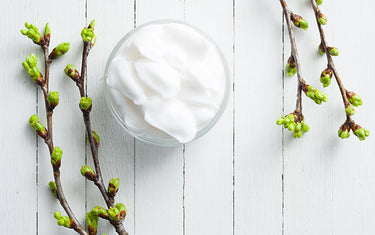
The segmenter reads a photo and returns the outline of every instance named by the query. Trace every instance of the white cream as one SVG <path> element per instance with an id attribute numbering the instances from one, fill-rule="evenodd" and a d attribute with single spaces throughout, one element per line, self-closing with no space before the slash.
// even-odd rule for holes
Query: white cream
<path id="1" fill-rule="evenodd" d="M 158 23 L 144 26 L 128 38 L 120 48 L 110 64 L 107 75 L 107 83 L 111 97 L 115 104 L 129 131 L 138 136 L 148 139 L 166 140 L 175 139 L 182 143 L 190 142 L 201 129 L 205 127 L 215 116 L 219 110 L 223 100 L 225 91 L 225 77 L 224 66 L 216 47 L 196 30 L 186 25 L 178 23 Z"/>

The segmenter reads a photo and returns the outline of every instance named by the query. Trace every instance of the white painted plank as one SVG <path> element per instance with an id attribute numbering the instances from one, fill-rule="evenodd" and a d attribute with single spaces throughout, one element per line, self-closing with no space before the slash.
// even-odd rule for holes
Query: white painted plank
<path id="1" fill-rule="evenodd" d="M 290 133 L 286 133 L 285 140 L 285 234 L 370 234 L 374 233 L 374 227 L 371 223 L 375 216 L 373 212 L 374 205 L 371 200 L 369 195 L 374 194 L 374 189 L 371 185 L 373 177 L 372 168 L 373 158 L 370 146 L 374 144 L 372 138 L 360 143 L 354 136 L 347 140 L 340 140 L 337 136 L 337 131 L 340 125 L 344 122 L 345 118 L 342 101 L 336 84 L 333 80 L 329 88 L 324 89 L 319 82 L 320 72 L 325 68 L 326 60 L 318 55 L 316 48 L 320 41 L 312 9 L 308 3 L 295 0 L 290 2 L 291 9 L 295 9 L 309 21 L 310 27 L 306 33 L 298 30 L 296 34 L 306 81 L 329 95 L 329 102 L 320 106 L 316 105 L 310 100 L 304 97 L 304 112 L 305 118 L 310 127 L 310 131 L 300 140 L 294 140 L 290 137 Z M 340 49 L 341 55 L 335 59 L 338 69 L 347 88 L 352 88 L 361 93 L 367 102 L 364 107 L 358 108 L 354 119 L 370 129 L 374 126 L 370 119 L 375 113 L 369 108 L 374 96 L 366 86 L 373 82 L 370 78 L 373 74 L 372 64 L 370 56 L 359 54 L 353 46 L 354 42 L 366 45 L 371 51 L 372 45 L 363 32 L 370 28 L 371 18 L 362 25 L 350 23 L 350 19 L 345 20 L 345 11 L 349 12 L 348 5 L 353 6 L 349 1 L 341 1 L 340 4 L 328 1 L 321 8 L 328 18 L 326 29 L 328 41 Z M 292 111 L 294 104 L 295 87 L 291 78 L 285 81 L 286 93 L 285 109 Z M 357 7 L 358 17 L 369 15 L 375 4 L 366 1 L 365 5 L 361 4 Z M 348 29 L 355 26 L 359 27 L 355 32 L 362 32 L 362 37 L 356 37 L 348 33 Z M 359 70 L 350 63 L 360 65 L 361 61 L 367 69 Z M 356 56 L 362 60 L 352 60 Z"/>
<path id="2" fill-rule="evenodd" d="M 354 135 L 348 140 L 342 141 L 335 139 L 332 152 L 334 165 L 332 171 L 332 234 L 375 234 L 375 227 L 372 222 L 375 218 L 375 203 L 374 198 L 375 192 L 374 151 L 375 141 L 374 137 L 375 125 L 373 118 L 375 114 L 375 95 L 372 88 L 375 84 L 374 77 L 375 73 L 373 54 L 375 50 L 374 40 L 375 30 L 373 26 L 375 5 L 374 1 L 363 1 L 357 4 L 346 0 L 339 2 L 328 2 L 320 7 L 328 17 L 328 41 L 340 49 L 340 56 L 334 59 L 346 88 L 354 91 L 363 97 L 364 105 L 356 109 L 356 114 L 352 117 L 358 124 L 369 129 L 372 135 L 366 140 L 360 143 Z M 330 97 L 337 99 L 335 121 L 331 128 L 333 133 L 344 120 L 342 105 L 336 84 L 334 84 L 334 91 L 329 91 Z M 357 23 L 352 19 L 358 19 Z"/>
<path id="3" fill-rule="evenodd" d="M 235 234 L 241 235 L 254 234 L 281 234 L 282 226 L 282 146 L 281 129 L 275 123 L 282 113 L 282 39 L 281 22 L 282 16 L 279 1 L 257 1 L 237 0 L 235 10 L 235 132 Z"/>
<path id="4" fill-rule="evenodd" d="M 69 52 L 60 58 L 53 61 L 50 67 L 50 91 L 59 91 L 60 97 L 60 104 L 55 108 L 53 116 L 53 137 L 55 146 L 58 146 L 64 151 L 60 170 L 63 189 L 68 202 L 77 218 L 84 227 L 85 203 L 85 183 L 83 178 L 80 174 L 80 167 L 84 164 L 85 158 L 85 144 L 83 124 L 81 120 L 81 113 L 78 108 L 79 96 L 74 84 L 65 76 L 64 71 L 66 64 L 71 63 L 78 63 L 81 49 L 80 36 L 81 27 L 85 20 L 85 15 L 84 2 L 71 0 L 65 2 L 57 7 L 57 5 L 50 1 L 45 0 L 43 1 L 38 1 L 38 8 L 36 22 L 42 33 L 46 22 L 49 22 L 51 29 L 51 34 L 50 51 L 61 42 L 67 42 L 71 43 Z M 40 235 L 51 234 L 63 234 L 72 233 L 65 228 L 57 225 L 53 213 L 58 210 L 65 214 L 59 203 L 49 191 L 48 182 L 53 180 L 53 175 L 48 148 L 40 138 L 39 143 L 39 178 L 38 229 Z M 45 113 L 44 100 L 40 91 L 38 91 L 39 97 L 39 116 L 45 121 Z M 38 50 L 40 55 L 40 62 L 44 61 L 39 48 L 35 47 L 34 51 Z"/>
<path id="5" fill-rule="evenodd" d="M 204 136 L 191 144 L 187 144 L 185 150 L 185 192 L 184 196 L 185 216 L 185 234 L 189 235 L 192 234 L 233 234 L 233 102 L 231 93 L 225 112 L 215 127 Z M 232 77 L 233 59 L 233 1 L 204 1 L 186 0 L 186 21 L 194 25 L 209 35 L 218 45 L 223 52 L 228 64 L 230 76 Z"/>
<path id="6" fill-rule="evenodd" d="M 328 117 L 337 117 L 334 111 L 341 110 L 342 106 L 330 95 L 329 96 L 329 102 L 321 105 L 317 105 L 310 99 L 303 94 L 303 113 L 305 118 L 305 122 L 310 126 L 309 132 L 303 135 L 301 139 L 294 139 L 291 132 L 284 131 L 284 145 L 285 153 L 284 196 L 285 200 L 284 221 L 285 234 L 331 234 L 332 214 L 332 206 L 331 202 L 332 188 L 332 172 L 333 162 L 330 155 L 334 156 L 331 147 L 332 141 L 338 141 L 337 134 L 338 122 L 334 123 L 334 118 L 328 121 Z M 319 80 L 320 74 L 324 67 L 325 61 L 316 50 L 320 42 L 313 12 L 309 2 L 301 2 L 292 0 L 288 2 L 292 10 L 296 13 L 304 17 L 309 23 L 309 29 L 306 31 L 295 28 L 296 41 L 306 82 L 328 94 L 333 94 L 338 92 L 337 88 L 333 86 L 323 90 Z M 289 113 L 294 111 L 296 99 L 297 80 L 296 76 L 285 78 L 285 114 Z M 286 61 L 290 55 L 290 45 L 286 25 L 285 28 L 285 54 L 284 61 Z"/>
<path id="7" fill-rule="evenodd" d="M 135 233 L 140 235 L 145 234 L 151 234 L 155 235 L 162 234 L 182 234 L 183 230 L 182 192 L 183 174 L 182 147 L 166 148 L 153 146 L 137 140 L 135 142 L 135 186 Z M 150 0 L 136 0 L 136 24 L 139 25 L 153 20 L 170 18 L 182 20 L 184 12 L 184 2 L 180 0 L 162 0 L 158 1 Z"/>
<path id="8" fill-rule="evenodd" d="M 134 234 L 134 139 L 127 134 L 125 132 L 116 121 L 106 104 L 104 97 L 104 80 L 102 80 L 107 59 L 113 48 L 123 35 L 133 28 L 134 23 L 134 8 L 133 1 L 98 1 L 87 1 L 87 24 L 94 18 L 96 21 L 95 32 L 97 36 L 97 40 L 95 45 L 91 51 L 88 60 L 88 94 L 93 97 L 93 106 L 92 117 L 93 129 L 99 133 L 101 140 L 99 155 L 104 182 L 107 186 L 109 180 L 113 177 L 118 177 L 120 180 L 120 188 L 116 198 L 116 202 L 121 202 L 125 204 L 127 208 L 127 216 L 124 223 L 129 234 Z M 96 205 L 106 206 L 102 197 L 94 184 L 87 182 L 87 210 L 91 210 Z M 106 221 L 101 221 L 98 230 L 98 234 L 116 234 L 112 226 Z M 88 163 L 93 166 L 92 159 L 89 146 L 87 152 Z"/>
<path id="9" fill-rule="evenodd" d="M 0 50 L 3 58 L 0 62 L 0 67 L 2 71 L 6 71 L 0 80 L 0 90 L 2 97 L 0 104 L 2 111 L 0 125 L 0 147 L 1 151 L 0 158 L 1 172 L 0 183 L 3 187 L 0 191 L 0 208 L 7 214 L 2 216 L 1 223 L 3 226 L 2 233 L 7 234 L 27 234 L 36 232 L 37 193 L 36 184 L 36 136 L 27 123 L 29 116 L 35 113 L 36 105 L 36 99 L 35 86 L 31 79 L 21 66 L 22 62 L 35 47 L 30 40 L 21 35 L 19 30 L 24 28 L 24 21 L 28 18 L 35 21 L 36 17 L 29 10 L 33 3 L 14 2 L 0 9 L 2 19 L 0 23 L 0 27 L 5 33 L 0 35 L 2 45 Z M 16 221 L 22 221 L 22 226 L 15 224 Z M 18 14 L 22 15 L 22 17 L 13 17 Z"/>

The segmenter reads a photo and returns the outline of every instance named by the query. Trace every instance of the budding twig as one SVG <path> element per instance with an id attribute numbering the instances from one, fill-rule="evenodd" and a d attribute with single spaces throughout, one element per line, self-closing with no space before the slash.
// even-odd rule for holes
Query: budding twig
<path id="1" fill-rule="evenodd" d="M 302 86 L 306 84 L 305 80 L 303 79 L 301 66 L 296 43 L 293 28 L 291 21 L 291 17 L 293 14 L 291 10 L 288 7 L 285 1 L 286 0 L 280 0 L 281 6 L 282 4 L 284 16 L 287 24 L 290 41 L 291 47 L 291 57 L 292 57 L 296 67 L 296 71 L 298 80 L 298 88 L 296 106 L 296 110 L 298 113 L 302 113 Z"/>
<path id="2" fill-rule="evenodd" d="M 83 47 L 81 69 L 81 74 L 79 75 L 77 70 L 72 65 L 68 65 L 65 70 L 65 72 L 77 85 L 81 97 L 80 108 L 83 113 L 83 118 L 90 147 L 95 168 L 95 172 L 85 169 L 85 174 L 81 173 L 95 184 L 101 193 L 103 198 L 105 201 L 108 208 L 108 211 L 116 209 L 114 195 L 109 193 L 106 188 L 103 181 L 98 155 L 99 137 L 91 128 L 90 112 L 92 108 L 92 101 L 90 97 L 87 97 L 87 93 L 85 89 L 85 82 L 87 66 L 87 58 L 91 49 L 95 43 L 96 37 L 93 31 L 94 29 L 94 21 L 92 21 L 88 27 L 82 30 L 81 34 L 83 41 Z M 118 217 L 102 216 L 94 211 L 95 216 L 107 219 L 114 227 L 119 235 L 129 235 L 121 221 L 126 217 L 119 219 L 114 219 Z M 93 216 L 90 213 L 88 216 L 91 221 Z M 90 228 L 92 230 L 95 226 L 94 222 Z"/>
<path id="3" fill-rule="evenodd" d="M 58 147 L 54 147 L 53 138 L 52 120 L 53 110 L 58 103 L 58 93 L 56 92 L 50 95 L 49 88 L 49 68 L 53 58 L 49 57 L 49 52 L 50 30 L 48 24 L 46 24 L 44 38 L 40 33 L 37 27 L 31 24 L 25 23 L 27 30 L 21 30 L 21 33 L 29 37 L 33 42 L 41 47 L 44 53 L 45 66 L 44 77 L 44 82 L 36 64 L 36 56 L 31 55 L 23 64 L 24 68 L 27 69 L 30 75 L 33 79 L 40 87 L 43 93 L 47 119 L 47 128 L 44 128 L 40 122 L 38 117 L 34 115 L 29 119 L 30 124 L 40 137 L 42 137 L 48 147 L 51 158 L 51 161 L 53 169 L 55 182 L 50 183 L 50 186 L 58 200 L 69 217 L 63 216 L 59 213 L 54 215 L 58 220 L 58 224 L 73 229 L 78 233 L 82 235 L 88 235 L 88 234 L 78 221 L 70 207 L 65 197 L 61 183 L 59 167 L 60 169 L 62 150 Z M 59 48 L 54 51 L 61 55 L 67 52 L 69 48 L 69 44 L 63 44 L 66 46 L 63 50 Z"/>
<path id="4" fill-rule="evenodd" d="M 321 81 L 325 87 L 329 85 L 332 74 L 333 73 L 341 94 L 343 102 L 346 115 L 346 120 L 339 130 L 338 133 L 341 138 L 348 138 L 350 134 L 350 128 L 356 136 L 361 140 L 367 139 L 365 138 L 369 136 L 369 131 L 361 127 L 355 123 L 351 116 L 354 114 L 354 106 L 358 106 L 362 104 L 362 99 L 353 92 L 346 90 L 340 77 L 333 60 L 332 56 L 338 56 L 339 53 L 337 48 L 333 47 L 329 47 L 324 32 L 323 27 L 327 22 L 326 16 L 322 14 L 318 6 L 323 3 L 321 2 L 323 1 L 311 0 L 312 7 L 314 11 L 317 25 L 319 31 L 321 42 L 319 46 L 319 50 L 321 54 L 326 54 L 327 62 L 327 69 L 323 71 L 321 77 Z M 331 74 L 327 77 L 327 70 Z"/>
<path id="5" fill-rule="evenodd" d="M 308 27 L 308 23 L 300 16 L 293 13 L 288 7 L 285 0 L 280 0 L 281 5 L 283 9 L 284 17 L 286 21 L 288 30 L 291 47 L 291 55 L 288 60 L 287 65 L 287 75 L 291 76 L 296 73 L 297 73 L 298 82 L 296 108 L 294 112 L 287 115 L 277 120 L 277 125 L 284 125 L 284 127 L 293 132 L 293 136 L 296 138 L 300 138 L 303 132 L 307 132 L 309 129 L 308 125 L 304 121 L 304 117 L 302 113 L 302 90 L 305 94 L 305 95 L 315 101 L 315 103 L 320 104 L 328 100 L 327 96 L 320 91 L 313 87 L 307 84 L 303 77 L 296 43 L 294 33 L 292 22 L 293 22 L 294 26 L 306 30 Z"/>

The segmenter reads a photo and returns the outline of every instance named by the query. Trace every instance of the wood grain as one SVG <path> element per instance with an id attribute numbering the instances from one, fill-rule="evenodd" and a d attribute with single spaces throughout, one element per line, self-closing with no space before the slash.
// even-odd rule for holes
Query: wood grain
<path id="1" fill-rule="evenodd" d="M 88 95 L 93 97 L 93 103 L 92 120 L 93 130 L 97 131 L 101 137 L 99 157 L 105 185 L 113 177 L 120 179 L 120 188 L 116 198 L 116 202 L 121 202 L 125 204 L 127 208 L 127 216 L 124 224 L 129 234 L 134 234 L 135 229 L 134 226 L 135 209 L 134 194 L 134 139 L 126 133 L 116 121 L 109 109 L 104 98 L 104 82 L 103 78 L 105 65 L 112 49 L 125 33 L 132 29 L 134 24 L 134 8 L 133 1 L 122 1 L 118 0 L 109 2 L 96 0 L 98 1 L 87 1 L 87 24 L 94 18 L 96 21 L 95 32 L 97 36 L 97 40 L 95 45 L 91 51 L 88 60 L 87 85 Z M 106 206 L 96 186 L 89 181 L 87 184 L 87 211 L 98 205 Z M 116 234 L 112 226 L 106 221 L 101 221 L 99 227 L 99 233 Z M 87 157 L 89 165 L 93 166 L 91 154 L 88 146 L 87 151 Z"/>
<path id="2" fill-rule="evenodd" d="M 1 151 L 0 158 L 1 172 L 0 183 L 3 187 L 0 191 L 0 208 L 7 214 L 2 216 L 3 233 L 12 235 L 15 230 L 18 234 L 36 233 L 37 229 L 37 212 L 38 208 L 37 179 L 37 172 L 36 165 L 37 161 L 36 140 L 36 135 L 28 125 L 28 118 L 36 112 L 36 88 L 32 81 L 21 65 L 22 61 L 33 51 L 31 41 L 20 34 L 20 29 L 24 28 L 24 22 L 26 17 L 34 21 L 37 17 L 28 10 L 32 4 L 30 3 L 14 2 L 13 4 L 1 8 L 0 12 L 3 17 L 0 24 L 5 33 L 0 34 L 0 38 L 2 42 L 1 51 L 3 58 L 0 62 L 0 67 L 4 72 L 0 80 L 0 91 L 3 97 L 0 101 L 0 106 L 2 110 L 0 125 L 0 147 Z M 17 218 L 24 223 L 22 226 L 16 225 L 14 218 Z M 15 18 L 10 16 L 13 14 L 20 14 L 25 17 Z"/>
<path id="3" fill-rule="evenodd" d="M 214 128 L 198 140 L 186 145 L 184 154 L 185 164 L 185 183 L 184 192 L 185 220 L 185 235 L 200 234 L 233 234 L 233 228 L 233 124 L 233 108 L 232 91 L 227 106 L 223 115 Z M 186 5 L 185 16 L 186 22 L 190 23 L 208 34 L 217 44 L 222 51 L 227 61 L 229 69 L 230 79 L 231 79 L 233 64 L 233 2 L 229 1 L 217 1 L 213 0 L 203 1 L 187 0 Z"/>
<path id="4" fill-rule="evenodd" d="M 80 31 L 92 18 L 96 20 L 97 41 L 88 59 L 88 93 L 94 100 L 92 116 L 93 129 L 101 135 L 100 159 L 105 183 L 112 177 L 119 177 L 121 182 L 117 200 L 126 204 L 128 213 L 125 224 L 129 234 L 146 235 L 188 235 L 311 234 L 349 235 L 354 234 L 375 234 L 375 201 L 374 140 L 372 136 L 362 143 L 354 136 L 342 141 L 337 136 L 337 130 L 345 118 L 341 97 L 334 81 L 328 88 L 323 88 L 318 79 L 327 62 L 317 52 L 319 37 L 310 1 L 287 0 L 290 8 L 310 22 L 308 31 L 295 30 L 305 81 L 329 95 L 329 102 L 320 106 L 303 95 L 303 112 L 311 130 L 300 139 L 293 139 L 291 133 L 274 124 L 277 118 L 294 110 L 297 84 L 296 77 L 286 77 L 283 73 L 290 51 L 289 39 L 284 27 L 281 8 L 278 1 L 220 0 L 121 0 L 41 1 L 16 1 L 4 0 L 0 12 L 3 17 L 0 23 L 2 45 L 0 67 L 3 75 L 0 84 L 2 115 L 0 119 L 0 153 L 1 176 L 0 207 L 4 213 L 2 220 L 4 234 L 73 234 L 73 232 L 57 226 L 52 212 L 62 209 L 49 191 L 47 183 L 53 178 L 47 149 L 27 125 L 28 116 L 38 112 L 45 121 L 42 98 L 21 65 L 22 60 L 32 52 L 42 59 L 41 50 L 18 32 L 26 21 L 34 23 L 42 30 L 48 20 L 52 30 L 52 47 L 63 41 L 72 43 L 68 54 L 54 62 L 51 68 L 51 89 L 59 91 L 61 99 L 54 115 L 54 132 L 55 144 L 63 149 L 62 181 L 66 196 L 80 221 L 84 224 L 84 213 L 97 205 L 105 205 L 95 186 L 90 182 L 85 182 L 79 171 L 82 164 L 92 165 L 91 156 L 86 144 L 81 112 L 78 108 L 79 97 L 77 88 L 62 72 L 68 62 L 80 67 L 82 46 Z M 211 131 L 193 143 L 173 148 L 163 148 L 143 143 L 129 136 L 116 122 L 106 105 L 103 93 L 103 77 L 106 60 L 117 41 L 135 26 L 154 20 L 167 18 L 185 20 L 206 32 L 221 48 L 228 62 L 233 83 L 233 92 L 223 117 Z M 328 43 L 340 49 L 340 56 L 334 59 L 346 87 L 362 96 L 364 105 L 356 109 L 354 120 L 371 131 L 375 130 L 374 115 L 375 95 L 373 91 L 375 71 L 373 54 L 375 50 L 374 37 L 375 3 L 369 0 L 357 2 L 347 0 L 323 2 L 320 9 L 329 18 L 325 27 Z M 101 220 L 98 234 L 115 235 L 114 229 L 106 222 Z"/>
<path id="5" fill-rule="evenodd" d="M 135 230 L 136 234 L 183 234 L 183 205 L 182 201 L 183 195 L 183 168 L 182 147 L 164 148 L 146 144 L 137 140 L 135 142 L 135 206 L 136 210 L 135 215 Z M 177 19 L 182 20 L 184 15 L 184 2 L 180 0 L 162 0 L 158 1 L 150 0 L 136 0 L 136 24 L 140 25 L 156 19 Z"/>
<path id="6" fill-rule="evenodd" d="M 252 234 L 281 234 L 282 228 L 282 130 L 275 123 L 282 113 L 283 88 L 282 83 L 283 79 L 282 72 L 283 67 L 282 60 L 282 39 L 281 22 L 282 16 L 279 2 L 237 0 L 235 7 L 235 96 L 235 196 L 234 233 L 243 235 Z"/>

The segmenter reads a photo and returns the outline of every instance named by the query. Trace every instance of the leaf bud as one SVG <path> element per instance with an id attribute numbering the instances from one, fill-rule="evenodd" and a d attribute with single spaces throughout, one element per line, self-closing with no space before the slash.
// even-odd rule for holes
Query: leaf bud
<path id="1" fill-rule="evenodd" d="M 37 56 L 33 54 L 30 54 L 30 56 L 26 58 L 26 60 L 22 62 L 22 65 L 34 82 L 41 86 L 43 86 L 45 81 L 44 80 L 42 75 L 37 66 Z"/>
<path id="2" fill-rule="evenodd" d="M 290 56 L 287 62 L 287 67 L 286 65 L 287 71 L 287 76 L 291 76 L 295 74 L 296 74 L 297 70 L 295 62 L 293 56 Z"/>
<path id="3" fill-rule="evenodd" d="M 120 220 L 124 220 L 126 216 L 127 212 L 127 210 L 124 204 L 120 203 L 118 203 L 114 206 L 120 211 Z"/>
<path id="4" fill-rule="evenodd" d="M 350 116 L 354 115 L 355 113 L 355 109 L 353 105 L 347 105 L 345 109 L 346 114 Z"/>
<path id="5" fill-rule="evenodd" d="M 70 48 L 70 44 L 68 42 L 64 42 L 62 43 L 61 43 L 56 47 L 53 49 L 49 56 L 49 59 L 54 59 L 58 58 L 63 55 L 67 52 L 68 52 L 69 48 Z"/>
<path id="6" fill-rule="evenodd" d="M 119 189 L 119 185 L 120 183 L 119 178 L 113 178 L 109 181 L 108 188 L 108 193 L 112 198 L 115 197 L 115 196 Z"/>
<path id="7" fill-rule="evenodd" d="M 306 21 L 300 16 L 296 14 L 291 13 L 293 14 L 291 14 L 291 19 L 293 23 L 296 27 L 301 28 L 305 30 L 307 30 L 308 26 L 308 25 L 307 21 Z"/>
<path id="8" fill-rule="evenodd" d="M 90 235 L 94 234 L 98 234 L 97 233 L 98 222 L 99 218 L 97 214 L 91 211 L 92 212 L 87 212 L 86 215 L 87 228 Z"/>
<path id="9" fill-rule="evenodd" d="M 39 29 L 34 25 L 27 22 L 25 22 L 25 25 L 26 29 L 21 30 L 21 33 L 29 38 L 36 44 L 42 46 L 45 44 L 45 41 L 43 37 L 39 31 Z"/>
<path id="10" fill-rule="evenodd" d="M 90 112 L 92 108 L 92 99 L 89 97 L 81 97 L 79 106 L 82 112 Z"/>
<path id="11" fill-rule="evenodd" d="M 115 207 L 110 207 L 112 208 L 108 209 L 108 215 L 111 220 L 116 221 L 116 222 L 120 220 L 120 213 L 119 209 Z"/>
<path id="12" fill-rule="evenodd" d="M 44 139 L 47 137 L 47 130 L 44 126 L 39 120 L 39 117 L 36 115 L 32 115 L 29 119 L 29 123 L 30 125 L 39 136 Z"/>
<path id="13" fill-rule="evenodd" d="M 354 124 L 353 131 L 354 135 L 356 135 L 360 141 L 362 141 L 366 139 L 370 134 L 370 132 L 366 129 L 360 126 L 361 125 Z"/>
<path id="14" fill-rule="evenodd" d="M 320 81 L 323 85 L 323 87 L 328 87 L 330 85 L 332 76 L 333 76 L 333 71 L 330 69 L 328 68 L 326 69 L 322 72 L 320 77 Z"/>
<path id="15" fill-rule="evenodd" d="M 48 183 L 50 190 L 55 197 L 58 198 L 57 193 L 57 189 L 56 185 L 54 181 L 51 181 Z"/>
<path id="16" fill-rule="evenodd" d="M 96 179 L 96 175 L 94 171 L 91 167 L 87 165 L 84 165 L 82 166 L 80 171 L 81 171 L 82 176 L 86 177 L 89 180 L 94 181 Z"/>
<path id="17" fill-rule="evenodd" d="M 79 72 L 78 71 L 73 65 L 69 64 L 68 64 L 65 69 L 64 71 L 66 75 L 70 77 L 73 81 L 77 82 L 80 78 Z"/>
<path id="18" fill-rule="evenodd" d="M 320 12 L 318 14 L 318 20 L 321 25 L 326 25 L 327 21 L 327 17 L 323 14 Z"/>
<path id="19" fill-rule="evenodd" d="M 334 47 L 328 47 L 328 50 L 331 56 L 338 56 L 339 55 L 339 51 L 338 48 Z"/>
<path id="20" fill-rule="evenodd" d="M 47 99 L 49 106 L 50 109 L 54 109 L 59 103 L 59 93 L 56 91 L 50 91 L 47 97 Z"/>
<path id="21" fill-rule="evenodd" d="M 51 155 L 51 163 L 53 167 L 54 170 L 60 169 L 59 168 L 61 164 L 61 160 L 63 151 L 62 151 L 60 147 L 55 147 Z"/>
<path id="22" fill-rule="evenodd" d="M 319 46 L 319 52 L 322 56 L 323 55 L 327 52 L 325 52 L 325 49 L 322 42 Z"/>
<path id="23" fill-rule="evenodd" d="M 348 100 L 349 102 L 356 107 L 357 107 L 363 104 L 362 100 L 360 96 L 351 91 L 346 91 L 346 96 L 347 94 Z"/>
<path id="24" fill-rule="evenodd" d="M 46 23 L 45 29 L 44 32 L 44 39 L 47 45 L 49 45 L 51 33 L 51 30 L 49 26 L 49 23 Z"/>

